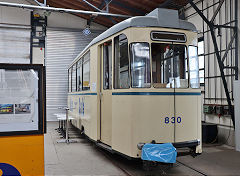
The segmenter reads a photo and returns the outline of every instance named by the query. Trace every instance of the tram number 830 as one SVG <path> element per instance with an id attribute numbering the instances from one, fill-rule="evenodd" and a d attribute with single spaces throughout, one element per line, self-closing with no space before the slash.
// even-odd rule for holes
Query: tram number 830
<path id="1" fill-rule="evenodd" d="M 181 123 L 182 120 L 181 117 L 176 117 L 178 118 L 173 117 L 169 118 L 170 117 L 165 117 L 165 124 L 173 123 L 171 124 L 180 123 Z"/>

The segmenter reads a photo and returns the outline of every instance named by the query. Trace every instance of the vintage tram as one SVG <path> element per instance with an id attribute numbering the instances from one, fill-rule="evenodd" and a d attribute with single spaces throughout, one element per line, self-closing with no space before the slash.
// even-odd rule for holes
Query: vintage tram
<path id="1" fill-rule="evenodd" d="M 100 146 L 113 152 L 116 152 L 130 158 L 140 158 L 142 154 L 142 146 L 147 143 L 161 144 L 166 143 L 171 143 L 176 149 L 185 147 L 190 149 L 194 154 L 198 154 L 202 152 L 201 140 L 201 93 L 199 81 L 199 72 L 197 50 L 197 31 L 194 25 L 178 18 L 178 12 L 174 10 L 161 9 L 159 8 L 145 16 L 136 17 L 130 18 L 115 25 L 94 39 L 77 57 L 71 64 L 68 71 L 69 77 L 69 82 L 68 105 L 71 108 L 69 114 L 75 119 L 71 122 L 75 127 L 79 128 L 88 138 L 94 141 Z"/>

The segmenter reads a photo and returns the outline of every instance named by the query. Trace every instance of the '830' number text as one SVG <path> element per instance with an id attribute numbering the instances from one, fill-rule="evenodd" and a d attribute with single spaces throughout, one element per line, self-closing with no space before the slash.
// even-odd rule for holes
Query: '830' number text
<path id="1" fill-rule="evenodd" d="M 165 118 L 165 124 L 169 124 L 170 123 L 174 124 L 177 123 L 181 123 L 182 120 L 181 117 L 176 117 L 178 118 L 174 117 L 170 117 L 172 118 L 166 117 Z"/>

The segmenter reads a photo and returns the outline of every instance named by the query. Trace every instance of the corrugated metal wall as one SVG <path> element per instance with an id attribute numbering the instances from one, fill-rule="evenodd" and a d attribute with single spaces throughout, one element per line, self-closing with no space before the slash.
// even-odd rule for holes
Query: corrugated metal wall
<path id="1" fill-rule="evenodd" d="M 198 32 L 199 38 L 203 36 L 204 46 L 204 53 L 200 55 L 203 56 L 205 61 L 204 65 L 205 69 L 204 73 L 205 75 L 205 84 L 204 84 L 202 97 L 203 99 L 203 104 L 227 105 L 226 94 L 225 94 L 218 64 L 209 28 L 206 24 L 191 6 L 187 5 L 185 8 L 186 19 L 196 25 Z M 218 115 L 206 114 L 202 113 L 202 120 L 206 122 L 218 124 L 218 140 L 233 146 L 234 145 L 233 126 L 230 116 L 223 116 L 219 117 Z M 236 19 L 235 14 L 235 4 L 237 0 L 225 0 L 214 22 L 216 24 L 222 25 L 235 26 Z M 224 54 L 234 32 L 229 29 L 222 29 L 220 30 L 215 30 L 216 35 L 217 39 L 217 43 L 220 51 L 219 53 L 222 58 Z M 220 2 L 219 0 L 204 0 L 195 2 L 198 7 L 210 21 L 218 6 Z M 226 79 L 231 98 L 233 98 L 233 89 L 234 71 L 229 69 L 224 70 L 226 77 Z M 233 41 L 233 46 L 230 50 L 224 62 L 224 66 L 235 66 L 235 47 Z"/>
<path id="2" fill-rule="evenodd" d="M 0 27 L 0 63 L 22 63 L 29 64 L 30 62 L 30 26 L 29 29 L 24 29 L 16 27 Z"/>
<path id="3" fill-rule="evenodd" d="M 205 60 L 205 74 L 204 99 L 204 104 L 214 104 L 227 105 L 226 96 L 224 90 L 219 68 L 213 44 L 211 37 L 209 28 L 206 24 L 196 12 L 193 8 L 188 5 L 185 12 L 186 18 L 189 22 L 195 24 L 198 30 L 199 37 L 203 37 L 204 45 L 204 54 L 202 54 Z M 234 10 L 235 0 L 225 0 L 219 12 L 216 17 L 215 24 L 224 25 L 235 26 L 235 21 Z M 220 51 L 220 55 L 222 58 L 224 54 L 234 32 L 229 29 L 221 29 L 220 31 L 216 30 L 217 42 Z M 211 19 L 219 4 L 220 0 L 210 0 L 206 1 L 198 1 L 197 5 L 200 10 L 202 10 L 204 15 L 209 19 Z M 218 116 L 204 114 L 204 121 L 221 125 L 228 126 L 232 126 L 230 117 L 219 118 Z M 226 76 L 226 79 L 231 98 L 232 98 L 233 88 L 233 82 L 234 78 L 233 71 L 229 69 L 224 71 Z M 235 66 L 235 48 L 234 43 L 228 54 L 224 64 L 226 66 Z"/>
<path id="4" fill-rule="evenodd" d="M 47 120 L 52 121 L 57 120 L 53 113 L 64 113 L 63 111 L 58 109 L 58 107 L 62 107 L 67 105 L 68 78 L 68 74 L 67 69 L 69 65 L 76 56 L 87 46 L 90 41 L 101 33 L 100 31 L 91 31 L 92 33 L 88 36 L 83 35 L 82 31 L 58 30 L 49 28 L 47 29 L 46 52 L 46 57 L 45 61 L 46 69 L 46 87 L 47 109 Z"/>

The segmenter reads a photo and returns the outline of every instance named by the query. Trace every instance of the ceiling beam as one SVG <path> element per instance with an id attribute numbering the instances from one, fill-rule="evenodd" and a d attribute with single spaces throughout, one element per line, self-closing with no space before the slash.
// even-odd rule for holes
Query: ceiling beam
<path id="1" fill-rule="evenodd" d="M 142 15 L 146 15 L 145 14 L 150 12 L 151 11 L 158 6 L 155 4 L 158 4 L 154 2 L 157 0 L 152 1 L 148 0 L 141 0 L 142 3 L 139 3 L 135 1 L 123 0 L 121 0 L 121 3 L 128 6 L 132 8 L 133 10 L 138 9 L 138 11 L 137 12 Z M 144 7 L 143 5 L 144 3 Z"/>
<path id="2" fill-rule="evenodd" d="M 48 4 L 55 7 L 61 7 L 63 6 L 69 8 L 73 8 L 73 6 L 69 4 L 64 3 L 63 1 L 59 1 L 57 0 L 53 2 L 53 0 L 49 1 L 48 0 Z M 94 21 L 97 23 L 104 26 L 108 27 L 112 26 L 111 22 L 107 20 L 99 18 L 98 18 Z M 83 14 L 74 14 L 77 16 L 85 19 L 88 20 L 92 17 L 91 16 Z"/>
<path id="3" fill-rule="evenodd" d="M 80 0 L 84 2 L 94 9 L 100 12 L 104 12 L 103 11 L 92 4 L 86 0 Z"/>
<path id="4" fill-rule="evenodd" d="M 114 6 L 113 5 L 117 6 L 122 8 L 120 9 L 125 9 L 124 12 L 125 10 L 129 13 L 128 14 L 145 15 L 145 11 L 143 11 L 137 8 L 134 7 L 136 6 L 131 6 L 128 4 L 133 2 L 128 1 L 128 3 L 123 3 L 120 1 L 114 1 L 114 0 L 110 3 L 112 3 L 110 7 Z M 118 7 L 117 9 L 119 9 Z"/>
<path id="5" fill-rule="evenodd" d="M 61 0 L 62 1 L 56 0 L 51 0 L 50 3 L 51 1 L 56 3 L 62 6 L 59 7 L 64 7 L 76 9 L 91 10 L 91 9 L 87 8 L 89 7 L 83 4 L 85 3 L 79 2 L 78 1 L 80 0 L 75 1 Z M 100 17 L 105 19 L 102 20 L 109 23 L 110 24 L 104 25 L 104 23 L 102 23 L 100 24 L 108 27 L 121 21 L 123 21 L 112 17 Z M 91 19 L 93 18 L 96 19 L 96 18 L 99 19 L 99 17 L 97 16 L 92 16 Z M 91 20 L 90 20 L 87 22 L 91 22 Z M 96 21 L 95 19 L 96 23 L 98 20 Z"/>
<path id="6" fill-rule="evenodd" d="M 111 0 L 110 2 L 106 2 L 106 0 L 103 0 L 101 4 L 100 3 L 99 8 L 96 9 L 99 9 L 101 11 L 107 6 L 110 4 Z M 117 22 L 116 20 L 111 17 L 108 17 L 109 20 L 114 24 L 118 23 Z M 91 17 L 89 21 L 88 19 L 88 23 L 90 26 L 91 22 L 93 22 L 96 17 Z M 107 13 L 108 11 L 110 9 L 107 9 Z M 106 6 L 104 6 L 105 4 Z M 107 3 L 109 4 L 106 4 Z"/>
<path id="7" fill-rule="evenodd" d="M 14 7 L 21 8 L 36 10 L 40 10 L 53 11 L 57 12 L 74 13 L 78 13 L 90 15 L 94 15 L 111 16 L 124 18 L 128 18 L 131 16 L 119 14 L 115 14 L 100 12 L 88 11 L 80 10 L 68 9 L 62 8 L 46 7 L 30 5 L 24 4 L 12 3 L 4 2 L 0 2 L 0 6 Z"/>
<path id="8" fill-rule="evenodd" d="M 53 2 L 63 5 L 60 7 L 63 7 L 68 4 L 67 8 L 79 9 L 86 10 L 91 10 L 95 8 L 88 6 L 86 6 L 82 0 L 70 0 L 72 1 L 66 0 L 60 0 L 62 1 L 56 0 L 48 0 L 48 3 Z M 113 13 L 119 13 L 129 15 L 127 14 L 138 15 L 140 14 L 132 14 L 132 12 L 131 11 L 127 11 L 122 9 L 115 5 L 111 4 L 109 7 L 110 11 Z M 91 4 L 97 7 L 101 10 L 104 9 L 105 5 L 105 0 L 101 1 L 101 2 L 94 0 L 88 0 Z M 108 20 L 112 25 L 114 24 L 122 21 L 122 19 L 117 18 L 113 18 L 109 20 Z M 114 2 L 113 0 L 112 2 Z M 101 7 L 102 5 L 102 9 Z"/>
<path id="9" fill-rule="evenodd" d="M 114 13 L 118 13 L 126 15 L 131 15 L 135 16 L 136 15 L 140 15 L 135 13 L 137 12 L 134 12 L 134 11 L 130 9 L 126 9 L 122 8 L 119 6 L 113 3 L 117 0 L 113 1 L 115 0 L 112 0 L 110 5 L 109 6 L 109 12 Z M 100 6 L 102 2 L 102 1 L 97 0 L 99 1 L 93 0 L 89 0 L 87 1 L 96 6 Z M 81 0 L 74 0 L 76 1 L 80 1 Z M 75 1 L 73 0 L 71 0 L 73 1 Z"/>
<path id="10" fill-rule="evenodd" d="M 37 0 L 30 0 L 33 1 L 39 5 L 40 6 L 45 6 L 46 8 L 46 0 L 44 0 L 44 3 L 42 3 Z"/>

